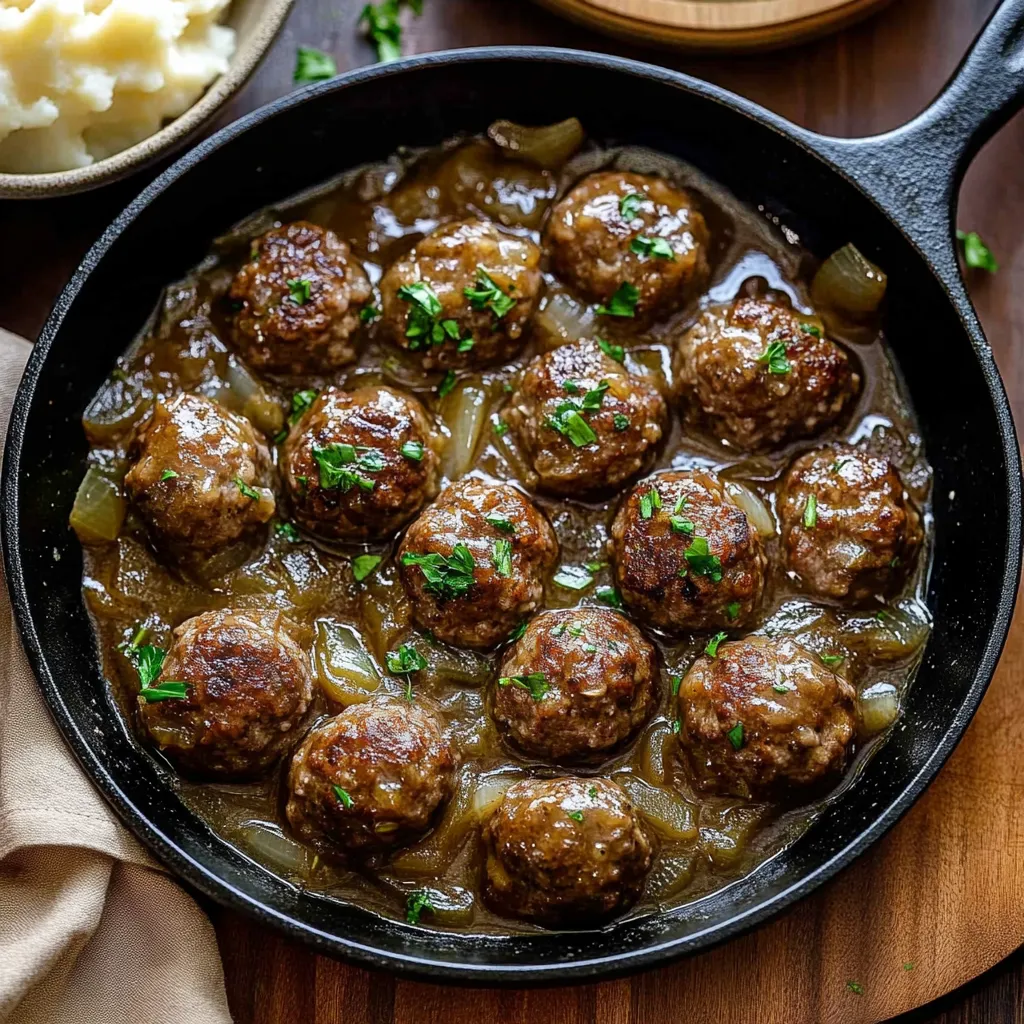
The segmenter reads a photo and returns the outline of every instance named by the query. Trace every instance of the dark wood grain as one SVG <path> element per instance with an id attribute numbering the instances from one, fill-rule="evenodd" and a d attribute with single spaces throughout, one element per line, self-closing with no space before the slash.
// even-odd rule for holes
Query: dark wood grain
<path id="1" fill-rule="evenodd" d="M 497 43 L 539 43 L 611 51 L 667 64 L 749 96 L 785 116 L 820 131 L 844 135 L 868 134 L 895 126 L 919 110 L 949 76 L 994 0 L 898 0 L 879 16 L 836 37 L 767 55 L 705 58 L 639 50 L 584 32 L 521 0 L 427 0 L 424 17 L 409 21 L 405 48 L 411 52 Z M 552 992 L 467 993 L 405 983 L 321 959 L 236 915 L 211 907 L 223 953 L 230 1001 L 239 1024 L 405 1024 L 471 1024 L 492 1020 L 564 1024 L 660 1024 L 687 1019 L 688 996 L 702 985 L 700 971 L 648 974 L 636 978 Z M 1024 120 L 1017 118 L 981 153 L 967 177 L 961 196 L 960 224 L 982 233 L 1003 263 L 1000 274 L 971 279 L 971 291 L 1001 369 L 1017 415 L 1024 414 L 1024 302 L 1019 295 L 1024 266 Z M 0 203 L 0 325 L 36 337 L 56 296 L 80 258 L 108 222 L 145 183 L 143 177 L 97 193 L 44 203 Z M 221 123 L 289 91 L 296 45 L 312 45 L 334 52 L 341 70 L 373 60 L 373 49 L 357 34 L 358 0 L 299 0 L 271 56 L 221 119 Z M 901 1024 L 1024 1024 L 1024 950 L 1018 952 L 963 989 L 901 1019 Z M 785 937 L 787 955 L 815 958 L 828 917 L 827 901 L 816 897 L 762 934 Z M 908 827 L 942 829 L 941 809 L 919 808 L 867 856 L 868 869 L 882 873 Z M 1000 692 L 1023 685 L 1024 625 L 1017 621 Z M 766 950 L 758 964 L 737 960 L 733 984 L 740 990 L 753 983 L 752 971 L 770 971 L 774 950 Z M 756 1024 L 789 1024 L 784 997 L 759 1009 Z M 791 998 L 814 1004 L 812 985 Z M 959 752 L 943 776 L 974 755 Z M 886 899 L 884 893 L 868 894 L 868 904 Z M 758 949 L 756 937 L 743 948 Z"/>

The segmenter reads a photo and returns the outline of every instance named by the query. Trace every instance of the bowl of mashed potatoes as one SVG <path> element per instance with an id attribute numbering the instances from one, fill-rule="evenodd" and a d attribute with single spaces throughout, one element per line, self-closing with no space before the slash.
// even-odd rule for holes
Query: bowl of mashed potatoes
<path id="1" fill-rule="evenodd" d="M 272 43 L 294 0 L 0 0 L 0 198 L 48 197 L 86 190 L 119 179 L 177 148 L 191 138 L 244 83 Z"/>

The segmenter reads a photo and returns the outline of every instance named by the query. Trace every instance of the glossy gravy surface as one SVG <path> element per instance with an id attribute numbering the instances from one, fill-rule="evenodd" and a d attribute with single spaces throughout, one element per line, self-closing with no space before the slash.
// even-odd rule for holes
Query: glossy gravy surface
<path id="1" fill-rule="evenodd" d="M 413 392 L 451 434 L 443 465 L 446 481 L 467 473 L 520 483 L 527 474 L 512 434 L 494 430 L 517 377 L 532 354 L 580 335 L 598 334 L 627 348 L 627 368 L 671 392 L 671 338 L 707 305 L 745 292 L 782 294 L 798 309 L 811 313 L 807 284 L 817 264 L 792 233 L 742 205 L 691 168 L 647 150 L 589 147 L 557 175 L 511 161 L 486 140 L 458 140 L 436 150 L 397 156 L 386 164 L 358 169 L 315 192 L 254 216 L 214 246 L 208 259 L 184 280 L 169 286 L 159 309 L 95 398 L 85 417 L 95 465 L 123 474 L 129 436 L 158 394 L 197 391 L 249 415 L 270 439 L 282 429 L 293 392 L 332 383 L 345 387 L 382 382 Z M 451 394 L 438 398 L 442 373 L 423 374 L 413 357 L 378 340 L 370 324 L 359 362 L 330 378 L 254 378 L 231 353 L 228 287 L 254 236 L 277 222 L 303 217 L 331 229 L 351 244 L 376 286 L 385 267 L 441 222 L 477 214 L 538 240 L 548 208 L 581 175 L 604 166 L 664 174 L 695 193 L 712 235 L 710 284 L 703 296 L 671 318 L 643 331 L 630 321 L 598 318 L 550 276 L 528 345 L 516 362 L 486 371 L 461 373 Z M 447 647 L 416 630 L 391 557 L 397 546 L 329 546 L 274 530 L 211 558 L 193 579 L 163 565 L 131 510 L 116 543 L 86 547 L 84 591 L 111 691 L 132 731 L 138 677 L 118 647 L 145 627 L 148 642 L 167 648 L 173 626 L 204 610 L 226 607 L 279 609 L 287 614 L 320 680 L 336 678 L 338 651 L 361 647 L 380 680 L 377 693 L 403 694 L 407 684 L 386 672 L 386 653 L 411 641 L 430 663 L 413 681 L 413 696 L 439 705 L 460 743 L 464 758 L 455 795 L 435 831 L 374 872 L 358 873 L 325 863 L 289 837 L 283 811 L 284 765 L 263 783 L 213 784 L 183 779 L 147 746 L 165 771 L 167 784 L 221 836 L 291 883 L 395 917 L 404 917 L 408 893 L 427 888 L 434 909 L 420 924 L 489 933 L 531 928 L 493 915 L 479 898 L 479 825 L 509 782 L 526 775 L 570 773 L 517 755 L 502 743 L 487 712 L 485 694 L 501 651 L 487 656 Z M 658 838 L 659 853 L 634 916 L 690 902 L 749 872 L 801 834 L 824 804 L 786 807 L 697 794 L 676 754 L 671 677 L 684 672 L 708 641 L 705 633 L 669 638 L 648 632 L 661 654 L 659 709 L 628 748 L 601 764 L 575 770 L 614 778 L 626 787 Z M 831 336 L 844 343 L 858 363 L 864 386 L 851 413 L 824 434 L 753 458 L 681 426 L 677 406 L 654 469 L 708 466 L 756 491 L 773 511 L 776 481 L 795 455 L 832 439 L 858 443 L 891 458 L 930 531 L 930 469 L 887 345 L 874 326 L 829 324 Z M 778 536 L 765 545 L 771 562 L 759 632 L 797 634 L 810 649 L 842 653 L 859 694 L 890 692 L 901 701 L 918 665 L 929 625 L 923 595 L 931 549 L 927 542 L 903 591 L 884 606 L 853 611 L 801 594 L 781 568 Z M 607 539 L 619 495 L 586 504 L 534 494 L 559 536 L 559 567 L 608 562 Z M 598 588 L 614 583 L 606 564 L 583 591 L 546 582 L 546 608 L 596 604 Z M 850 785 L 887 730 L 864 714 L 856 755 L 840 787 Z M 361 583 L 353 579 L 351 557 L 368 552 L 386 556 L 380 568 Z M 322 715 L 342 709 L 322 693 L 316 698 Z M 288 504 L 276 483 L 281 517 Z M 372 696 L 349 689 L 345 700 Z"/>

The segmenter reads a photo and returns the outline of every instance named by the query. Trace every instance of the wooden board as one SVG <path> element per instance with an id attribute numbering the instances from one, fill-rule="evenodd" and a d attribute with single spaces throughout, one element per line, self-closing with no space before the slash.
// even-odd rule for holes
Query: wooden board
<path id="1" fill-rule="evenodd" d="M 768 49 L 808 39 L 851 24 L 890 0 L 539 0 L 546 6 L 592 28 L 628 39 L 685 49 L 700 50 L 729 50 Z"/>

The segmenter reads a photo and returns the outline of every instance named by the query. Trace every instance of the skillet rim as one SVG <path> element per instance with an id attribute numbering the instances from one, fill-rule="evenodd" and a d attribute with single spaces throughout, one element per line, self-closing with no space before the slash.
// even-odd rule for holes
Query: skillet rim
<path id="1" fill-rule="evenodd" d="M 843 150 L 829 146 L 834 140 L 803 128 L 749 100 L 680 72 L 623 57 L 564 48 L 508 46 L 441 51 L 351 70 L 332 79 L 300 88 L 247 114 L 204 139 L 162 172 L 121 212 L 88 251 L 57 300 L 30 355 L 12 407 L 0 488 L 0 530 L 9 591 L 24 648 L 53 719 L 81 766 L 123 822 L 180 880 L 222 905 L 245 913 L 318 950 L 356 963 L 430 981 L 476 985 L 561 984 L 614 977 L 663 964 L 711 948 L 754 928 L 803 898 L 857 858 L 886 833 L 920 797 L 960 741 L 990 683 L 1006 641 L 1015 604 L 1021 561 L 1021 461 L 1006 390 L 960 277 L 950 280 L 938 271 L 935 259 L 889 210 L 842 165 Z M 572 963 L 496 965 L 433 959 L 371 946 L 323 930 L 275 910 L 205 868 L 174 843 L 128 799 L 104 764 L 94 755 L 54 681 L 30 610 L 17 535 L 18 489 L 26 420 L 45 362 L 67 312 L 86 280 L 117 238 L 150 202 L 215 150 L 222 148 L 253 126 L 325 94 L 426 67 L 503 61 L 543 62 L 596 68 L 680 89 L 729 108 L 771 130 L 836 173 L 874 205 L 915 251 L 954 308 L 987 385 L 1001 441 L 1008 507 L 1007 547 L 997 611 L 977 672 L 948 729 L 919 771 L 896 798 L 844 848 L 795 883 L 718 925 L 632 951 L 616 951 Z"/>

